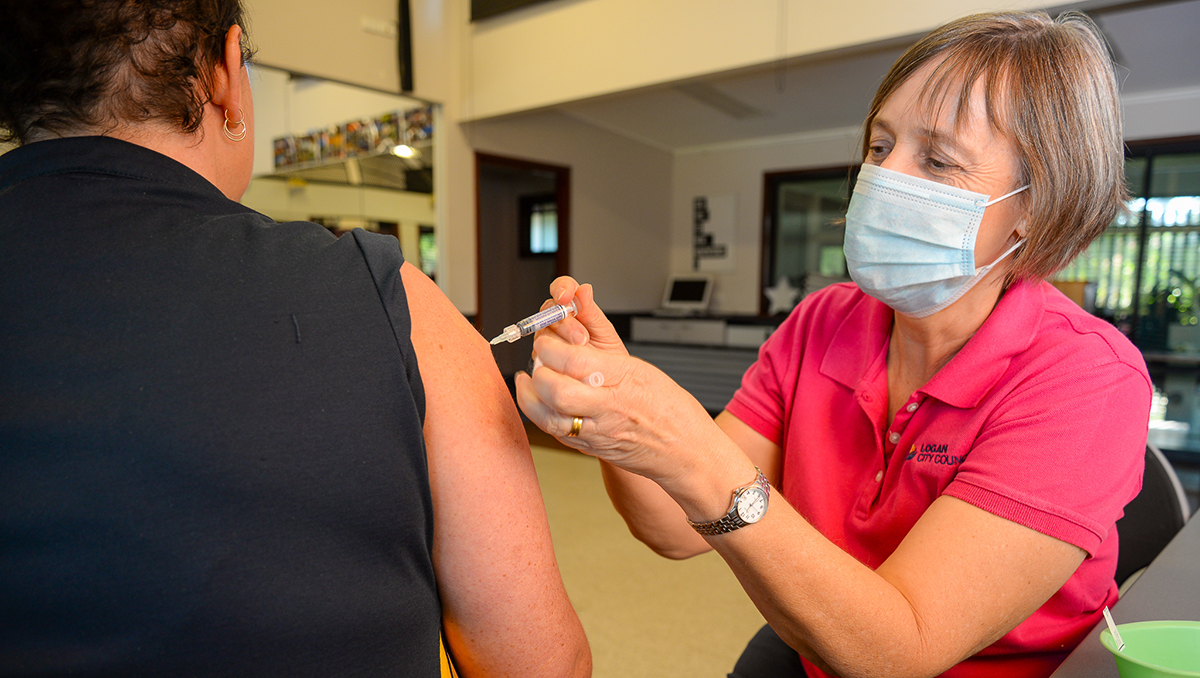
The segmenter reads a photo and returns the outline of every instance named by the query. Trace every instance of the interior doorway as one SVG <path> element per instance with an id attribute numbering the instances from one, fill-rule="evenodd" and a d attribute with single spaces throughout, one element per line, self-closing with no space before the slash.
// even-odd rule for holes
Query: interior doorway
<path id="1" fill-rule="evenodd" d="M 476 203 L 477 207 L 478 279 L 476 326 L 487 339 L 500 334 L 504 327 L 537 311 L 548 296 L 548 285 L 556 277 L 569 274 L 570 168 L 520 159 L 476 153 Z M 517 371 L 527 369 L 531 346 L 525 342 L 497 345 L 493 349 L 500 371 L 509 383 Z"/>

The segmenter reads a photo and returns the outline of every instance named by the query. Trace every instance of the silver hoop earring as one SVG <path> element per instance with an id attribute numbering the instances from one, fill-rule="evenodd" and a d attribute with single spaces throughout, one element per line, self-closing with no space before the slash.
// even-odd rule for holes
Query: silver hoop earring
<path id="1" fill-rule="evenodd" d="M 239 108 L 239 115 L 242 119 L 238 121 L 231 121 L 228 114 L 228 109 L 224 111 L 225 120 L 223 130 L 226 137 L 235 142 L 241 141 L 247 136 L 248 130 L 244 119 L 244 115 Z M 232 130 L 230 127 L 231 123 L 234 127 Z M 237 128 L 239 131 L 232 131 Z"/>

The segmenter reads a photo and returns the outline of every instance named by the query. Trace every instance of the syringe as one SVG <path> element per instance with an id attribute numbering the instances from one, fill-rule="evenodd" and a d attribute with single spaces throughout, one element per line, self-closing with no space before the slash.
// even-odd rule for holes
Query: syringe
<path id="1" fill-rule="evenodd" d="M 490 341 L 491 346 L 506 341 L 511 343 L 551 325 L 576 315 L 577 311 L 576 303 L 573 299 L 568 305 L 556 305 L 526 318 L 506 327 L 502 333 Z"/>

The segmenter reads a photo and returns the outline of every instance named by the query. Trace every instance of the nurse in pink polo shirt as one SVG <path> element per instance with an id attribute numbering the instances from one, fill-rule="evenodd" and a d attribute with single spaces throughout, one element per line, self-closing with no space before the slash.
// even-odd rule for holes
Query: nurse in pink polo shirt
<path id="1" fill-rule="evenodd" d="M 969 16 L 941 27 L 917 43 L 893 66 L 876 95 L 865 124 L 863 165 L 847 212 L 845 253 L 854 284 L 836 285 L 808 296 L 766 343 L 726 410 L 713 420 L 697 402 L 658 370 L 629 356 L 586 285 L 560 278 L 550 288 L 555 301 L 577 300 L 578 316 L 542 333 L 534 345 L 542 366 L 517 378 L 518 401 L 531 420 L 569 445 L 599 457 L 611 498 L 635 536 L 666 557 L 683 558 L 715 548 L 725 559 L 769 623 L 738 662 L 732 676 L 1048 676 L 1116 599 L 1117 518 L 1139 489 L 1152 388 L 1139 352 L 1113 327 L 1081 310 L 1044 281 L 1086 248 L 1107 226 L 1126 200 L 1120 108 L 1111 57 L 1096 25 L 1080 14 L 1002 13 Z"/>

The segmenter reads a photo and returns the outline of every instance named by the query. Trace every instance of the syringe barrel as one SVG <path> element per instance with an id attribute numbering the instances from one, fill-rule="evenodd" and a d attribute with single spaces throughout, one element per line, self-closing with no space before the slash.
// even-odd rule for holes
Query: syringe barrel
<path id="1" fill-rule="evenodd" d="M 568 305 L 555 305 L 520 321 L 516 324 L 520 331 L 523 338 L 553 324 L 574 316 L 577 312 L 576 302 L 572 300 Z"/>

